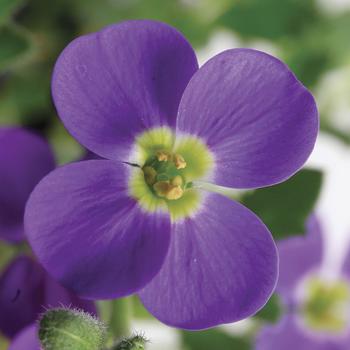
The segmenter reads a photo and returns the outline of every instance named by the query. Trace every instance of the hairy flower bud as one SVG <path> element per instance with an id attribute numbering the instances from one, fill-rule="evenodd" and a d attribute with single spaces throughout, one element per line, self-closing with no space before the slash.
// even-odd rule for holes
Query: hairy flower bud
<path id="1" fill-rule="evenodd" d="M 114 347 L 113 350 L 143 350 L 145 349 L 145 345 L 147 341 L 144 337 L 140 335 L 137 335 L 130 338 L 126 339 L 123 340 Z"/>
<path id="2" fill-rule="evenodd" d="M 44 350 L 60 350 L 64 349 L 85 350 L 100 350 L 104 348 L 107 333 L 105 325 L 94 317 L 87 313 L 79 310 L 61 308 L 48 310 L 41 318 L 39 325 L 39 338 Z"/>

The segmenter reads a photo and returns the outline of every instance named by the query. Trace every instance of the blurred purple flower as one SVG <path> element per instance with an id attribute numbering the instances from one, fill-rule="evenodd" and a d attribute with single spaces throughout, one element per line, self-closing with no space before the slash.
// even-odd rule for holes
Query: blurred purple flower
<path id="1" fill-rule="evenodd" d="M 41 348 L 39 340 L 38 335 L 37 323 L 34 323 L 30 325 L 21 330 L 15 337 L 11 343 L 8 350 L 41 350 Z"/>
<path id="2" fill-rule="evenodd" d="M 53 154 L 48 144 L 40 136 L 21 128 L 0 128 L 0 238 L 15 243 L 21 241 L 25 238 L 24 234 L 23 221 L 25 204 L 31 192 L 40 179 L 54 169 L 55 165 Z"/>
<path id="3" fill-rule="evenodd" d="M 254 188 L 275 184 L 288 178 L 302 166 L 312 150 L 318 130 L 318 117 L 314 99 L 284 64 L 277 59 L 259 51 L 244 49 L 228 50 L 213 58 L 199 70 L 193 49 L 180 33 L 165 24 L 151 21 L 128 21 L 76 39 L 63 51 L 55 66 L 52 84 L 53 97 L 58 113 L 69 132 L 84 146 L 107 160 L 89 160 L 61 167 L 42 180 L 31 196 L 26 209 L 25 224 L 30 243 L 40 261 L 56 279 L 79 295 L 91 299 L 120 297 L 138 292 L 146 308 L 165 324 L 188 329 L 199 329 L 239 320 L 253 314 L 265 304 L 274 289 L 277 276 L 277 252 L 270 233 L 260 220 L 250 211 L 238 203 L 218 194 L 208 193 L 203 196 L 197 209 L 179 220 L 171 219 L 168 213 L 161 210 L 147 210 L 140 205 L 142 198 L 132 195 L 130 188 L 130 176 L 145 165 L 133 157 L 139 135 L 146 135 L 154 148 L 160 147 L 150 136 L 158 128 L 170 130 L 178 138 L 189 136 L 203 143 L 213 157 L 213 172 L 204 179 L 219 185 L 241 188 Z M 188 151 L 188 163 L 201 163 L 200 154 Z M 153 198 L 181 211 L 182 198 L 175 204 L 159 198 Z M 191 188 L 192 194 L 201 191 Z M 136 170 L 130 163 L 137 164 Z"/>
<path id="4" fill-rule="evenodd" d="M 293 350 L 350 350 L 350 252 L 349 252 L 339 277 L 331 280 L 321 276 L 320 271 L 323 252 L 322 235 L 319 224 L 315 217 L 310 217 L 308 225 L 307 235 L 290 238 L 279 242 L 278 247 L 280 259 L 280 277 L 275 291 L 281 298 L 284 310 L 284 314 L 277 324 L 264 326 L 257 337 L 255 350 L 272 350 L 276 349 Z"/>
<path id="5" fill-rule="evenodd" d="M 68 306 L 76 307 L 87 311 L 93 314 L 97 314 L 93 302 L 81 300 L 61 286 L 56 282 L 44 271 L 42 267 L 31 258 L 26 256 L 20 256 L 10 263 L 0 276 L 0 332 L 9 338 L 12 338 L 25 327 L 36 321 L 41 313 L 46 309 L 51 307 Z"/>

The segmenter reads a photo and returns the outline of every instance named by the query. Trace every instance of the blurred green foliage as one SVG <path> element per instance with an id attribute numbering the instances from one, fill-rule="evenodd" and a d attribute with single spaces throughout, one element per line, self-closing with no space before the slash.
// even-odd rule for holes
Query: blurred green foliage
<path id="1" fill-rule="evenodd" d="M 272 323 L 276 323 L 279 319 L 281 315 L 282 311 L 282 307 L 280 301 L 280 299 L 275 293 L 269 300 L 262 310 L 259 311 L 254 317 L 262 321 L 266 321 Z"/>
<path id="2" fill-rule="evenodd" d="M 231 2 L 231 7 L 217 20 L 222 24 L 234 30 L 244 37 L 259 37 L 274 40 L 286 37 L 292 37 L 301 35 L 303 31 L 317 21 L 317 9 L 313 0 L 263 0 L 236 0 Z"/>
<path id="3" fill-rule="evenodd" d="M 219 349 L 242 350 L 247 350 L 251 349 L 250 343 L 248 339 L 242 337 L 234 336 L 229 335 L 220 330 L 216 329 L 210 329 L 210 330 L 195 332 L 190 332 L 182 331 L 182 337 L 184 346 L 184 350 L 208 350 Z"/>
<path id="4" fill-rule="evenodd" d="M 243 46 L 255 40 L 262 40 L 277 48 L 278 55 L 288 64 L 300 80 L 314 91 L 324 73 L 338 67 L 350 65 L 350 11 L 332 15 L 320 10 L 316 0 L 59 0 L 55 1 L 41 0 L 0 0 L 0 125 L 21 125 L 35 129 L 47 136 L 55 151 L 58 165 L 83 157 L 83 149 L 66 131 L 58 119 L 51 100 L 50 83 L 53 66 L 58 55 L 67 44 L 77 36 L 98 30 L 107 25 L 129 19 L 148 18 L 166 22 L 180 30 L 196 49 L 203 49 L 217 30 L 224 28 L 238 37 Z M 242 202 L 259 215 L 270 229 L 276 239 L 303 233 L 305 221 L 313 209 L 321 187 L 322 175 L 316 170 L 303 170 L 286 182 L 273 187 L 260 189 L 244 195 Z M 187 350 L 237 349 L 244 350 L 250 349 L 249 342 L 243 338 L 233 337 L 218 330 L 209 330 L 202 332 L 183 332 L 182 336 Z M 274 296 L 254 318 L 263 321 L 274 322 L 278 319 L 280 311 L 278 298 Z M 330 112 L 321 111 L 323 119 L 321 128 L 350 143 L 350 134 L 332 127 Z M 0 243 L 1 269 L 5 266 L 18 251 Z M 141 319 L 151 317 L 137 298 L 132 298 L 136 316 Z"/>
<path id="5" fill-rule="evenodd" d="M 313 209 L 321 189 L 322 179 L 322 173 L 316 170 L 304 169 L 299 172 L 288 180 L 280 184 L 264 188 L 245 194 L 242 199 L 242 203 L 256 213 L 263 221 L 271 231 L 275 239 L 282 239 L 292 235 L 303 234 L 305 230 L 305 221 Z"/>

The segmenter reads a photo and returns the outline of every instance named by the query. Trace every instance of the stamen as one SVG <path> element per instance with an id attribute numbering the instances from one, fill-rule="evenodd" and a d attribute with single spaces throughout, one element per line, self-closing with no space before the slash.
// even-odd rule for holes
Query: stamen
<path id="1" fill-rule="evenodd" d="M 185 184 L 181 169 L 186 168 L 186 162 L 180 154 L 173 154 L 164 150 L 158 150 L 153 157 L 150 157 L 143 168 L 145 181 L 151 188 L 156 196 L 170 200 L 175 200 L 181 198 L 184 192 Z"/>
<path id="2" fill-rule="evenodd" d="M 181 186 L 172 184 L 173 183 L 169 183 L 169 181 L 158 181 L 160 182 L 156 182 L 153 186 L 153 188 L 156 194 L 160 197 L 164 197 L 169 200 L 175 200 L 181 198 L 184 192 Z"/>
<path id="3" fill-rule="evenodd" d="M 158 161 L 162 162 L 163 161 L 168 161 L 171 157 L 170 153 L 165 151 L 157 151 L 156 156 L 158 160 Z"/>
<path id="4" fill-rule="evenodd" d="M 173 161 L 177 169 L 183 169 L 185 168 L 187 164 L 183 157 L 179 154 L 175 154 L 173 157 Z"/>
<path id="5" fill-rule="evenodd" d="M 157 173 L 155 169 L 149 166 L 147 166 L 143 168 L 143 169 L 145 180 L 147 184 L 152 185 L 156 182 L 156 179 Z"/>

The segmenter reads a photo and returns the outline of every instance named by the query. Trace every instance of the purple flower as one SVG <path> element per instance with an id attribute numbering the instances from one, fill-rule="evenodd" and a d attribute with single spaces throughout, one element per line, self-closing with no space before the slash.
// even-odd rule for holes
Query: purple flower
<path id="1" fill-rule="evenodd" d="M 48 144 L 40 137 L 22 128 L 0 128 L 0 211 L 0 238 L 12 242 L 18 242 L 24 239 L 23 219 L 25 204 L 31 192 L 40 179 L 55 168 L 54 157 Z"/>
<path id="2" fill-rule="evenodd" d="M 41 349 L 38 334 L 37 324 L 35 323 L 34 323 L 26 327 L 17 334 L 13 341 L 12 341 L 8 350 L 39 350 Z"/>
<path id="3" fill-rule="evenodd" d="M 253 188 L 275 184 L 289 177 L 301 167 L 312 150 L 318 130 L 318 117 L 314 99 L 282 62 L 264 53 L 246 49 L 228 50 L 213 58 L 199 69 L 193 49 L 180 33 L 165 24 L 145 20 L 124 22 L 76 39 L 63 51 L 55 66 L 52 84 L 52 92 L 57 111 L 69 132 L 84 146 L 106 160 L 89 160 L 61 167 L 42 180 L 30 197 L 25 214 L 25 225 L 31 246 L 41 262 L 56 279 L 82 297 L 94 299 L 122 297 L 137 292 L 146 308 L 165 324 L 187 329 L 200 329 L 239 320 L 253 314 L 265 304 L 274 289 L 277 276 L 277 251 L 271 235 L 260 219 L 242 205 L 223 196 L 204 190 L 206 182 L 237 188 Z"/>
<path id="4" fill-rule="evenodd" d="M 295 350 L 348 350 L 350 342 L 350 251 L 342 268 L 341 274 L 336 278 L 328 279 L 320 273 L 323 250 L 323 244 L 319 225 L 315 217 L 311 217 L 308 224 L 308 232 L 306 236 L 293 237 L 280 242 L 278 248 L 280 259 L 280 277 L 276 289 L 281 298 L 285 313 L 277 324 L 263 327 L 258 335 L 255 350 L 272 350 L 276 349 Z"/>
<path id="5" fill-rule="evenodd" d="M 20 256 L 13 261 L 0 276 L 0 331 L 7 337 L 12 338 L 25 327 L 36 321 L 41 313 L 47 308 L 51 307 L 66 306 L 74 306 L 95 314 L 96 310 L 92 302 L 81 300 L 61 286 L 50 277 L 48 275 L 39 264 L 32 259 L 26 256 Z"/>

